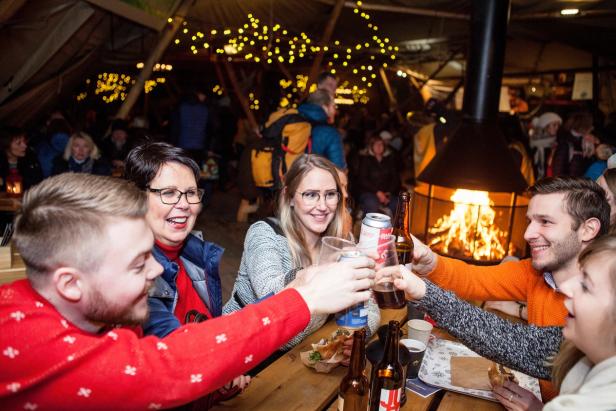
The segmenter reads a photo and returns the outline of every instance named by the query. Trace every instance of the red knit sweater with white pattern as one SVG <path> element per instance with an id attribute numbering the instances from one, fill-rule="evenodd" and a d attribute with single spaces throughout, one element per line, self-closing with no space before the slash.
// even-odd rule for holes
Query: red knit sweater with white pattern
<path id="1" fill-rule="evenodd" d="M 174 407 L 197 399 L 221 386 L 261 362 L 272 352 L 307 326 L 311 315 L 305 303 L 296 290 L 286 290 L 258 304 L 254 304 L 230 315 L 211 319 L 203 323 L 183 326 L 163 339 L 152 336 L 141 338 L 129 329 L 117 329 L 100 334 L 87 333 L 70 323 L 46 300 L 35 291 L 26 279 L 0 287 L 0 410 L 24 409 L 101 410 L 142 410 Z"/>

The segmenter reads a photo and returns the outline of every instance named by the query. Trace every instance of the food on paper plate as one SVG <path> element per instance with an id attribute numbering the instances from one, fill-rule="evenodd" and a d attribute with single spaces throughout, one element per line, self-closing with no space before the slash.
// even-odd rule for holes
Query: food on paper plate
<path id="1" fill-rule="evenodd" d="M 489 380 L 493 388 L 497 386 L 502 386 L 505 381 L 509 381 L 517 383 L 517 381 L 514 375 L 511 370 L 507 368 L 500 364 L 492 363 L 488 371 Z"/>
<path id="2" fill-rule="evenodd" d="M 315 344 L 312 344 L 312 350 L 299 353 L 303 362 L 306 366 L 313 368 L 318 372 L 323 372 L 327 373 L 337 366 L 343 359 L 344 341 L 351 336 L 350 331 L 339 329 L 334 332 L 330 338 L 324 338 Z"/>

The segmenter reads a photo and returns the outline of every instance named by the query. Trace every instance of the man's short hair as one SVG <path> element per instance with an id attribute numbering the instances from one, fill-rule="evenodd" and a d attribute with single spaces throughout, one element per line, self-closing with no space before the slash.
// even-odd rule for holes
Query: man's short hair
<path id="1" fill-rule="evenodd" d="M 317 84 L 319 85 L 329 78 L 333 78 L 332 79 L 337 81 L 337 80 L 336 76 L 332 73 L 328 71 L 326 71 L 320 73 L 317 78 Z"/>
<path id="2" fill-rule="evenodd" d="M 591 218 L 597 218 L 600 222 L 601 226 L 597 237 L 607 233 L 610 225 L 610 207 L 607 201 L 605 192 L 602 187 L 592 180 L 580 177 L 563 177 L 550 177 L 539 180 L 528 190 L 531 197 L 541 194 L 547 194 L 562 193 L 566 195 L 564 197 L 566 210 L 574 221 L 573 230 L 577 230 L 583 222 Z"/>
<path id="3" fill-rule="evenodd" d="M 317 90 L 309 95 L 306 102 L 321 106 L 327 106 L 333 103 L 333 99 L 329 92 L 321 89 L 317 89 Z"/>
<path id="4" fill-rule="evenodd" d="M 200 169 L 198 164 L 189 156 L 185 150 L 167 143 L 159 142 L 149 142 L 133 148 L 126 157 L 125 165 L 124 177 L 131 181 L 141 189 L 144 190 L 156 176 L 160 169 L 165 163 L 174 162 L 188 167 L 193 173 L 198 183 L 200 176 Z"/>
<path id="5" fill-rule="evenodd" d="M 85 272 L 96 271 L 103 259 L 105 248 L 101 243 L 109 218 L 127 218 L 131 219 L 144 218 L 147 208 L 147 198 L 144 192 L 128 181 L 116 178 L 79 173 L 65 173 L 47 179 L 25 192 L 21 209 L 15 217 L 15 231 L 14 242 L 25 263 L 28 276 L 33 283 L 41 280 L 43 276 L 63 266 L 75 267 Z"/>

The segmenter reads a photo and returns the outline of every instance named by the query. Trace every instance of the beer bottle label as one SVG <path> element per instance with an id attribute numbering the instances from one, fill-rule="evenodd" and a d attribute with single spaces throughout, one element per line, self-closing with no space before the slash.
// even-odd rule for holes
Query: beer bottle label
<path id="1" fill-rule="evenodd" d="M 391 390 L 381 389 L 380 396 L 379 406 L 378 411 L 399 411 L 401 406 L 400 402 L 401 396 L 401 392 L 402 388 Z"/>
<path id="2" fill-rule="evenodd" d="M 339 394 L 338 399 L 338 403 L 337 410 L 339 411 L 343 411 L 344 409 L 344 398 L 342 398 Z"/>

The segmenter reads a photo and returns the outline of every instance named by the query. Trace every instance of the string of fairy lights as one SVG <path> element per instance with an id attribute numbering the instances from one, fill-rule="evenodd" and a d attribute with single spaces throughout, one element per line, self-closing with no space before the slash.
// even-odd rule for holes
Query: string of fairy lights
<path id="1" fill-rule="evenodd" d="M 344 74 L 344 81 L 339 85 L 337 102 L 344 104 L 360 103 L 365 105 L 369 100 L 368 91 L 375 84 L 379 68 L 386 68 L 397 59 L 398 47 L 393 45 L 388 38 L 382 35 L 378 26 L 372 22 L 370 14 L 362 8 L 362 1 L 357 1 L 352 13 L 363 22 L 369 34 L 366 38 L 353 40 L 352 44 L 344 44 L 339 39 L 334 39 L 327 45 L 321 45 L 304 32 L 294 32 L 277 23 L 269 25 L 264 23 L 252 14 L 247 14 L 246 20 L 238 27 L 193 28 L 191 23 L 185 20 L 173 42 L 175 47 L 182 48 L 193 54 L 214 55 L 233 61 L 251 62 L 266 65 L 294 65 L 300 63 L 310 63 L 317 53 L 323 53 L 323 62 L 331 73 Z M 108 103 L 125 99 L 128 87 L 136 81 L 130 75 L 118 73 L 100 73 L 96 82 L 95 95 L 100 95 L 104 102 Z M 294 106 L 301 95 L 305 93 L 308 80 L 307 75 L 297 74 L 294 78 L 281 80 L 280 85 L 282 92 L 281 107 Z M 146 93 L 151 92 L 157 85 L 165 82 L 165 76 L 156 76 L 147 81 L 144 87 Z M 255 91 L 250 91 L 248 94 L 250 110 L 259 110 L 260 104 Z M 155 71 L 171 71 L 173 66 L 164 64 L 156 64 Z M 222 95 L 226 92 L 221 85 L 217 84 L 212 89 L 213 94 Z M 82 92 L 77 97 L 78 102 L 85 99 L 88 93 Z M 310 84 L 310 91 L 316 88 L 316 84 Z M 136 68 L 141 69 L 144 63 L 139 63 Z"/>

